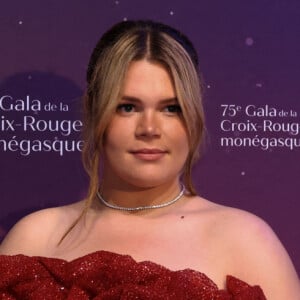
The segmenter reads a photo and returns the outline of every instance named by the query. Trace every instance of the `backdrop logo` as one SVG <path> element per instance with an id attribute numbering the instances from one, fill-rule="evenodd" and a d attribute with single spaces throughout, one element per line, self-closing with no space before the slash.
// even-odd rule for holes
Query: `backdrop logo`
<path id="1" fill-rule="evenodd" d="M 14 152 L 24 156 L 28 156 L 33 153 L 38 152 L 55 152 L 62 156 L 67 152 L 82 151 L 83 141 L 79 139 L 83 124 L 81 120 L 68 118 L 69 105 L 63 102 L 53 103 L 49 101 L 45 103 L 37 99 L 34 99 L 28 95 L 23 99 L 15 99 L 10 95 L 2 95 L 0 98 L 0 133 L 1 131 L 0 148 L 0 152 Z"/>
<path id="2" fill-rule="evenodd" d="M 263 150 L 270 150 L 273 148 L 286 148 L 290 150 L 293 150 L 300 147 L 300 140 L 299 136 L 300 130 L 300 123 L 295 120 L 298 115 L 297 111 L 291 109 L 287 110 L 281 109 L 267 105 L 258 106 L 252 105 L 220 104 L 222 118 L 220 122 L 220 127 L 222 134 L 220 141 L 221 147 L 243 148 L 244 147 L 255 148 Z"/>

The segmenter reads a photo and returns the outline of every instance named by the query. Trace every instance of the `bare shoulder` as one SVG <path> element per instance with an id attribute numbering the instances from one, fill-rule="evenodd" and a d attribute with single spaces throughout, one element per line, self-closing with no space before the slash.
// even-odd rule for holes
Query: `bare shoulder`
<path id="1" fill-rule="evenodd" d="M 197 212 L 202 218 L 205 217 L 207 221 L 209 226 L 214 230 L 222 229 L 223 235 L 226 231 L 226 233 L 233 237 L 236 235 L 240 238 L 241 232 L 254 232 L 257 230 L 261 232 L 270 233 L 271 229 L 266 222 L 257 216 L 247 211 L 227 206 L 217 204 L 201 197 L 195 196 L 191 202 L 189 209 L 194 212 Z"/>
<path id="2" fill-rule="evenodd" d="M 260 218 L 252 214 L 242 211 L 236 210 L 228 213 L 233 215 L 233 221 L 229 223 L 229 228 L 233 234 L 233 241 L 239 257 L 238 263 L 243 266 L 243 270 L 236 270 L 236 273 L 243 278 L 247 278 L 248 281 L 253 284 L 257 283 L 261 285 L 266 293 L 267 299 L 299 299 L 300 289 L 300 284 L 298 276 L 291 260 L 286 250 L 277 236 L 270 226 Z"/>
<path id="3" fill-rule="evenodd" d="M 233 275 L 252 284 L 259 284 L 265 292 L 268 299 L 299 299 L 300 291 L 300 284 L 298 276 L 287 252 L 277 236 L 272 229 L 264 220 L 253 214 L 239 209 L 218 205 L 203 199 L 204 202 L 210 215 L 209 220 L 210 227 L 216 243 L 224 253 L 228 253 L 229 258 L 228 260 L 229 272 Z"/>
<path id="4" fill-rule="evenodd" d="M 208 226 L 215 232 L 215 236 L 218 237 L 220 233 L 237 248 L 250 248 L 251 250 L 258 245 L 260 245 L 259 241 L 263 242 L 261 246 L 277 246 L 281 244 L 278 238 L 270 226 L 261 218 L 252 213 L 239 209 L 231 207 L 220 205 L 197 196 L 196 199 L 201 204 L 201 208 L 198 211 L 206 214 Z"/>
<path id="5" fill-rule="evenodd" d="M 62 236 L 64 232 L 70 224 L 79 214 L 83 206 L 83 202 L 81 201 L 76 203 L 64 206 L 44 209 L 30 214 L 26 216 L 16 223 L 12 229 L 8 233 L 0 246 L 0 254 L 12 255 L 16 254 L 35 255 L 41 255 L 41 253 L 47 253 L 47 249 L 54 243 L 57 243 L 58 236 Z"/>

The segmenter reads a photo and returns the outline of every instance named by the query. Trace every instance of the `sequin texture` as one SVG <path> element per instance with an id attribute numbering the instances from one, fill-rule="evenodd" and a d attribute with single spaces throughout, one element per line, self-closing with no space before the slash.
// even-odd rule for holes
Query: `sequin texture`
<path id="1" fill-rule="evenodd" d="M 29 257 L 24 255 L 0 256 L 0 299 L 7 300 L 21 299 L 26 300 L 80 300 L 94 299 L 99 300 L 132 300 L 136 299 L 179 300 L 197 299 L 202 300 L 266 300 L 260 286 L 250 286 L 244 282 L 231 276 L 227 276 L 227 290 L 219 290 L 215 284 L 203 273 L 188 269 L 177 271 L 172 271 L 160 265 L 149 261 L 141 262 L 136 262 L 132 257 L 105 251 L 98 251 L 69 262 L 61 259 L 42 257 Z"/>

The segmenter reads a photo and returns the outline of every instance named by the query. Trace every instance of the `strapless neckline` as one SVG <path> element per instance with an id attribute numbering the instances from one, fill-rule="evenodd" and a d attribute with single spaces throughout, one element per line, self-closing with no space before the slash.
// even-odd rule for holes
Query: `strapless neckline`
<path id="1" fill-rule="evenodd" d="M 226 280 L 227 284 L 227 290 L 220 290 L 214 282 L 201 272 L 190 269 L 185 269 L 177 271 L 173 271 L 159 264 L 149 261 L 136 262 L 131 256 L 100 250 L 69 261 L 59 258 L 19 255 L 8 256 L 4 255 L 0 256 L 0 299 L 56 300 L 72 299 L 89 300 L 87 299 L 104 300 L 118 299 L 127 300 L 135 299 L 188 300 L 192 299 L 207 300 L 266 300 L 260 286 L 251 286 L 241 280 L 229 275 Z"/>

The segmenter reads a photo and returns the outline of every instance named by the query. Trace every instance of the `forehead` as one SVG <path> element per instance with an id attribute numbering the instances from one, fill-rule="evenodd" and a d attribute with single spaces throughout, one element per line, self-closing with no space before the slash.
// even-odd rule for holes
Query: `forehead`
<path id="1" fill-rule="evenodd" d="M 126 94 L 130 93 L 137 94 L 150 93 L 153 95 L 165 94 L 171 97 L 175 96 L 175 92 L 172 78 L 166 68 L 162 64 L 150 62 L 146 60 L 140 60 L 136 61 L 132 61 L 129 66 L 125 75 L 122 90 L 122 94 Z"/>

